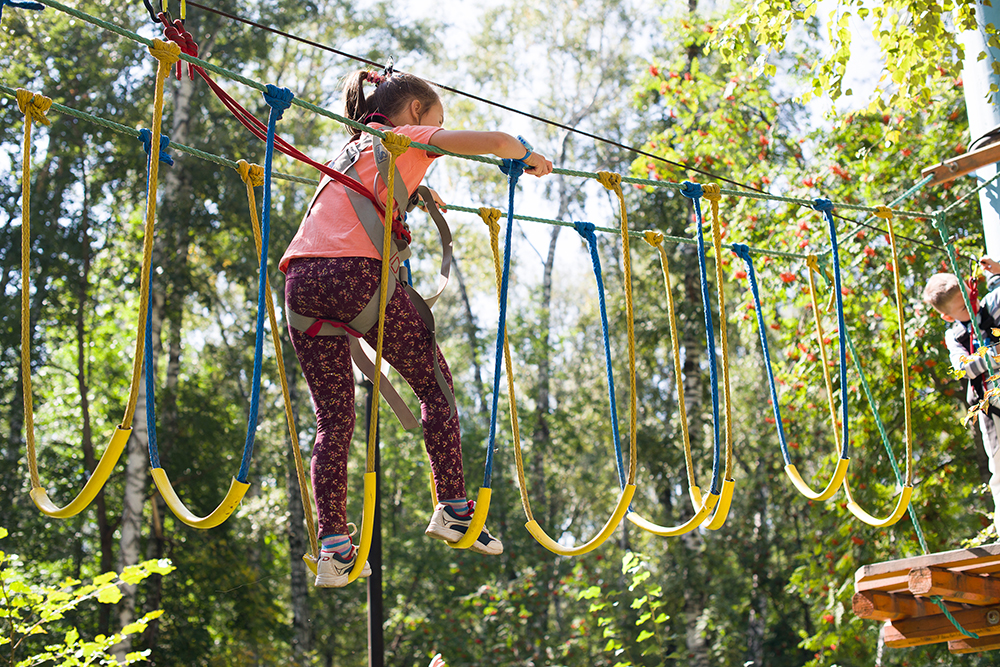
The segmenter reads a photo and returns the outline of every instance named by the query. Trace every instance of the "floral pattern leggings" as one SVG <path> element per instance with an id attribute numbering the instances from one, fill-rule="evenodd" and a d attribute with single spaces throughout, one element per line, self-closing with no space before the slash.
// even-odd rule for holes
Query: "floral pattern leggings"
<path id="1" fill-rule="evenodd" d="M 354 378 L 347 336 L 311 336 L 289 327 L 292 343 L 310 391 L 316 415 L 317 427 L 311 462 L 311 475 L 318 512 L 320 537 L 347 533 L 346 511 L 348 454 L 355 425 L 355 401 Z M 425 446 L 430 460 L 438 497 L 442 499 L 465 498 L 458 414 L 449 417 L 449 405 L 435 378 L 431 354 L 431 335 L 404 290 L 397 288 L 387 306 L 383 350 L 384 357 L 409 384 L 419 398 Z M 353 258 L 301 258 L 291 260 L 286 271 L 285 296 L 287 308 L 301 315 L 349 323 L 368 303 L 380 284 L 381 260 Z M 452 387 L 452 378 L 440 349 L 435 349 L 439 364 L 448 384 Z M 374 349 L 377 341 L 377 327 L 373 327 L 364 338 Z"/>

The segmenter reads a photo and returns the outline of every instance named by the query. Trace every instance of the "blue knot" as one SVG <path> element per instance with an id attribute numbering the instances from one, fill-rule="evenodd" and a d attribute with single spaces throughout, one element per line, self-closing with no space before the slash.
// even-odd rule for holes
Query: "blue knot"
<path id="1" fill-rule="evenodd" d="M 523 173 L 526 164 L 521 160 L 507 159 L 503 159 L 499 169 L 513 181 L 516 181 Z"/>
<path id="2" fill-rule="evenodd" d="M 582 236 L 587 239 L 594 237 L 594 234 L 596 227 L 593 223 L 576 221 L 573 225 L 577 232 Z"/>
<path id="3" fill-rule="evenodd" d="M 749 246 L 745 244 L 735 243 L 731 245 L 732 252 L 745 261 L 748 262 L 751 260 Z"/>
<path id="4" fill-rule="evenodd" d="M 703 187 L 699 184 L 688 181 L 684 181 L 680 190 L 682 195 L 691 199 L 700 198 L 703 193 Z"/>
<path id="5" fill-rule="evenodd" d="M 276 113 L 276 121 L 282 118 L 283 112 L 289 108 L 294 97 L 293 93 L 289 89 L 276 86 L 271 84 L 266 84 L 266 91 L 263 95 L 265 101 Z"/>
<path id="6" fill-rule="evenodd" d="M 159 161 L 166 164 L 171 165 L 175 164 L 172 158 L 166 151 L 170 142 L 167 136 L 161 134 Z M 142 143 L 145 153 L 149 156 L 151 149 L 152 134 L 150 130 L 140 127 L 138 140 Z"/>
<path id="7" fill-rule="evenodd" d="M 818 198 L 814 200 L 813 207 L 815 210 L 824 213 L 831 213 L 834 207 L 832 201 L 828 199 Z"/>
<path id="8" fill-rule="evenodd" d="M 36 10 L 41 10 L 45 9 L 45 6 L 36 2 L 12 0 L 0 0 L 0 20 L 2 20 L 3 7 L 7 5 L 16 8 Z"/>

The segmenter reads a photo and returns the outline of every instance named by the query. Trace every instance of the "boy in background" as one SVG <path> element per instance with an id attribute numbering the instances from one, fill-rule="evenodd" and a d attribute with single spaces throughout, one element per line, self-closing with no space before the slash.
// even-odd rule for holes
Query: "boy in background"
<path id="1" fill-rule="evenodd" d="M 963 293 L 968 288 L 952 273 L 937 273 L 928 280 L 922 295 L 924 303 L 934 308 L 950 326 L 944 336 L 953 370 L 963 371 L 968 385 L 966 398 L 970 406 L 981 405 L 988 387 L 984 386 L 989 368 L 986 358 L 974 354 L 978 344 Z M 994 500 L 994 523 L 1000 536 L 1000 513 L 995 510 L 1000 501 L 1000 419 L 1000 410 L 994 400 L 988 401 L 986 410 L 980 412 L 977 420 L 981 433 L 991 475 L 989 484 Z M 976 317 L 976 326 L 986 345 L 992 347 L 1000 340 L 993 332 L 993 328 L 1000 328 L 1000 290 L 993 289 L 1000 284 L 1000 264 L 987 256 L 979 261 L 987 273 L 987 293 L 979 302 Z"/>

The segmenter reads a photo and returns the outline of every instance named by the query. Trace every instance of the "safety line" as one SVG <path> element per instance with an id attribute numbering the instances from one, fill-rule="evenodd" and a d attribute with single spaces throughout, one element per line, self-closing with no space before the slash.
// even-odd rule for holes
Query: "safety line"
<path id="1" fill-rule="evenodd" d="M 136 33 L 67 6 L 55 0 L 39 0 L 44 4 L 137 42 L 150 46 L 152 41 Z M 384 139 L 385 133 L 305 101 L 295 99 L 292 104 L 359 130 Z M 265 85 L 229 70 L 192 56 L 182 53 L 180 59 L 226 77 L 262 92 L 266 92 Z M 720 194 L 759 200 L 782 202 L 810 208 L 814 202 L 810 199 L 789 197 L 745 190 L 720 189 Z M 431 145 L 412 142 L 411 146 L 438 154 L 462 158 L 476 162 L 498 166 L 502 164 L 500 160 L 483 156 L 472 156 L 449 152 Z M 680 183 L 626 177 L 622 177 L 622 182 L 644 186 L 672 189 L 679 192 L 684 186 Z M 595 172 L 555 168 L 552 173 L 594 179 L 599 178 Z M 876 212 L 876 207 L 837 202 L 837 209 L 872 213 Z M 927 218 L 933 215 L 925 212 L 900 210 L 893 212 L 896 217 Z M 915 239 L 906 239 L 921 244 L 926 243 Z"/>

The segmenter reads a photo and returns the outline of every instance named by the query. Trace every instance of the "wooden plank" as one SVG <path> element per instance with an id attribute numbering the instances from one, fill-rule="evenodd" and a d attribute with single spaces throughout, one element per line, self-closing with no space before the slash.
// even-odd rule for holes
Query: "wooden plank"
<path id="1" fill-rule="evenodd" d="M 922 178 L 932 174 L 933 179 L 928 183 L 927 187 L 947 182 L 974 171 L 980 168 L 1000 161 L 1000 143 L 993 143 L 984 147 L 942 162 L 937 165 L 924 168 L 921 173 Z"/>
<path id="2" fill-rule="evenodd" d="M 940 608 L 935 604 L 927 600 L 919 599 L 907 594 L 893 594 L 875 590 L 856 593 L 852 600 L 852 607 L 856 617 L 881 621 L 892 621 L 907 618 L 926 616 L 941 613 Z M 948 604 L 949 610 L 953 612 L 966 608 L 957 604 Z"/>
<path id="3" fill-rule="evenodd" d="M 856 571 L 855 578 L 856 591 L 871 590 L 884 590 L 888 591 L 908 589 L 908 576 L 911 569 L 922 567 L 938 567 L 967 574 L 980 574 L 1000 571 L 1000 544 L 990 544 L 974 548 L 957 550 L 878 563 L 863 566 Z"/>
<path id="4" fill-rule="evenodd" d="M 980 639 L 964 638 L 962 640 L 948 641 L 949 652 L 956 654 L 961 654 L 978 653 L 993 650 L 1000 649 L 1000 635 L 981 637 Z"/>
<path id="5" fill-rule="evenodd" d="M 982 576 L 962 574 L 939 568 L 922 567 L 911 569 L 909 575 L 909 592 L 916 596 L 942 596 L 947 600 L 982 606 L 1000 604 L 1000 580 Z"/>
<path id="6" fill-rule="evenodd" d="M 895 648 L 916 646 L 951 641 L 958 641 L 966 638 L 943 613 L 930 616 L 887 622 L 883 629 L 886 646 Z M 953 613 L 955 620 L 968 631 L 976 633 L 981 637 L 991 635 L 1000 635 L 1000 605 L 990 607 L 978 607 Z"/>

